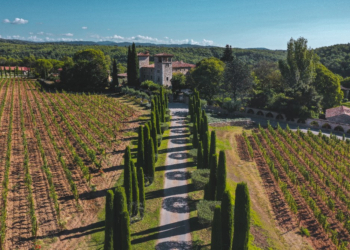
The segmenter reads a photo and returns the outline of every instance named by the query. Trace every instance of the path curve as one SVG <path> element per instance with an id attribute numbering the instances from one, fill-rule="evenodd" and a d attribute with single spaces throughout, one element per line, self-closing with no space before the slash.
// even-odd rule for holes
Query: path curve
<path id="1" fill-rule="evenodd" d="M 171 112 L 171 119 L 170 132 L 168 146 L 168 152 L 166 156 L 166 165 L 164 187 L 164 197 L 162 201 L 160 224 L 160 228 L 156 250 L 181 249 L 191 249 L 191 238 L 189 222 L 190 214 L 190 210 L 188 204 L 188 195 L 187 180 L 189 177 L 186 170 L 187 164 L 187 160 L 189 156 L 187 151 L 186 144 L 189 136 L 187 127 L 185 123 L 185 119 L 188 113 L 188 107 L 186 104 L 178 103 L 169 103 L 169 108 Z"/>

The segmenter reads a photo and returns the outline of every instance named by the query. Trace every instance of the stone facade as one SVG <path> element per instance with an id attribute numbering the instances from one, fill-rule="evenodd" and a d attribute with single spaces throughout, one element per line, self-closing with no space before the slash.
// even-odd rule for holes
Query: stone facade
<path id="1" fill-rule="evenodd" d="M 179 72 L 183 74 L 188 74 L 189 70 L 195 66 L 195 65 L 177 61 L 173 63 L 172 59 L 173 55 L 164 53 L 154 55 L 154 64 L 149 64 L 149 53 L 138 53 L 139 60 L 140 76 L 140 81 L 142 82 L 146 80 L 150 80 L 158 84 L 165 86 L 171 87 L 172 73 Z"/>

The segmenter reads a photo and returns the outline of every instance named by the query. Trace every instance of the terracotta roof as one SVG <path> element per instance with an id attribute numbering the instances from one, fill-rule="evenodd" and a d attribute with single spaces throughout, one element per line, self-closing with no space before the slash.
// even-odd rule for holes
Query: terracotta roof
<path id="1" fill-rule="evenodd" d="M 25 71 L 27 71 L 31 68 L 25 67 L 18 67 L 18 70 Z M 4 69 L 8 70 L 10 68 L 7 66 L 0 66 L 0 67 L 3 71 Z M 9 67 L 11 68 L 11 72 L 12 71 L 16 69 L 16 66 Z"/>
<path id="2" fill-rule="evenodd" d="M 147 56 L 145 57 L 149 56 L 149 53 L 148 52 L 144 53 L 141 52 L 141 53 L 136 54 L 139 56 Z"/>
<path id="3" fill-rule="evenodd" d="M 169 57 L 173 57 L 174 55 L 166 53 L 159 53 L 161 54 L 156 54 L 153 56 L 157 57 L 161 57 L 165 56 Z"/>
<path id="4" fill-rule="evenodd" d="M 118 74 L 118 77 L 127 77 L 127 73 L 120 73 L 122 74 Z"/>
<path id="5" fill-rule="evenodd" d="M 150 65 L 145 65 L 141 67 L 143 68 L 153 68 L 156 66 L 153 64 L 148 64 Z"/>
<path id="6" fill-rule="evenodd" d="M 175 68 L 193 68 L 197 65 L 193 64 L 185 63 L 182 61 L 175 61 L 173 62 L 172 63 L 172 67 Z"/>
<path id="7" fill-rule="evenodd" d="M 349 115 L 350 117 L 350 108 L 349 108 L 345 106 L 340 106 L 338 107 L 337 107 L 329 109 L 326 110 L 326 118 L 337 116 L 345 114 L 345 115 Z"/>

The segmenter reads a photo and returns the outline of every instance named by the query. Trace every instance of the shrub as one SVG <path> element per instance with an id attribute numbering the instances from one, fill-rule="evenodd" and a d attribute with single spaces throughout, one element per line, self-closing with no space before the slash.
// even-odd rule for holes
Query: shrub
<path id="1" fill-rule="evenodd" d="M 161 132 L 163 133 L 167 130 L 169 129 L 169 124 L 167 123 L 161 123 L 160 127 L 161 125 Z"/>
<path id="2" fill-rule="evenodd" d="M 170 115 L 165 115 L 165 122 L 169 122 L 170 120 Z"/>
<path id="3" fill-rule="evenodd" d="M 303 236 L 310 237 L 310 234 L 307 228 L 301 227 L 300 230 L 300 234 Z"/>
<path id="4" fill-rule="evenodd" d="M 213 221 L 214 211 L 214 210 L 216 206 L 221 204 L 221 202 L 219 201 L 212 201 L 202 200 L 198 202 L 196 207 L 198 212 L 197 214 L 199 223 L 203 225 L 211 225 L 212 221 Z"/>
<path id="5" fill-rule="evenodd" d="M 199 190 L 204 189 L 205 184 L 208 183 L 209 179 L 210 171 L 209 169 L 200 169 L 191 173 L 192 183 L 193 183 L 196 190 Z"/>
<path id="6" fill-rule="evenodd" d="M 157 138 L 158 148 L 161 144 L 162 138 L 162 136 L 163 135 L 159 134 L 158 133 Z"/>
<path id="7" fill-rule="evenodd" d="M 206 108 L 207 106 L 207 101 L 204 99 L 200 99 L 200 104 L 201 108 Z"/>
<path id="8" fill-rule="evenodd" d="M 190 150 L 189 153 L 190 155 L 193 159 L 194 163 L 197 163 L 197 154 L 198 150 L 194 148 Z"/>

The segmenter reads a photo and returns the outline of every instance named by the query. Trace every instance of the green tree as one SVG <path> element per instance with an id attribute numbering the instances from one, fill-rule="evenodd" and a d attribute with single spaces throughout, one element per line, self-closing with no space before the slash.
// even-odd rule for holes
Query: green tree
<path id="1" fill-rule="evenodd" d="M 224 88 L 232 97 L 235 102 L 236 102 L 238 98 L 243 99 L 249 92 L 253 86 L 253 82 L 251 77 L 251 73 L 249 67 L 239 59 L 236 58 L 232 61 L 227 63 L 225 68 L 224 75 Z"/>
<path id="2" fill-rule="evenodd" d="M 223 81 L 223 76 L 225 65 L 222 61 L 216 58 L 206 58 L 197 63 L 195 68 L 191 70 L 189 75 L 187 81 L 192 88 L 196 88 L 204 98 L 211 101 L 214 96 L 219 92 Z"/>
<path id="3" fill-rule="evenodd" d="M 209 146 L 209 132 L 206 132 L 204 138 L 202 139 L 203 145 L 203 157 L 204 161 L 203 159 L 204 165 L 202 166 L 206 169 L 209 169 L 209 151 L 210 153 Z"/>
<path id="4" fill-rule="evenodd" d="M 121 241 L 122 243 L 122 233 L 123 229 L 121 225 L 121 218 L 124 212 L 127 212 L 127 201 L 124 188 L 120 186 L 119 186 L 115 188 L 114 195 L 114 215 L 113 230 L 113 234 L 114 250 L 121 250 L 123 249 L 120 243 Z"/>
<path id="5" fill-rule="evenodd" d="M 138 87 L 140 86 L 139 77 L 140 79 L 139 72 L 139 65 L 137 53 L 135 43 L 133 43 L 132 46 L 131 50 L 128 52 L 131 54 L 128 54 L 128 77 L 128 84 L 131 86 Z"/>
<path id="6" fill-rule="evenodd" d="M 121 242 L 122 250 L 131 250 L 130 232 L 130 222 L 129 213 L 126 211 L 125 210 L 122 214 L 121 219 L 121 225 L 122 231 L 121 229 L 122 238 L 121 236 L 122 241 Z"/>
<path id="7" fill-rule="evenodd" d="M 223 194 L 226 189 L 226 158 L 225 151 L 221 150 L 219 154 L 218 172 L 217 175 L 217 185 L 216 196 L 216 200 L 221 201 L 222 199 Z"/>
<path id="8" fill-rule="evenodd" d="M 232 249 L 233 236 L 233 226 L 234 218 L 233 211 L 232 196 L 229 190 L 225 190 L 225 191 L 222 198 L 221 209 L 221 213 L 222 231 L 221 229 L 222 235 L 222 242 L 223 250 L 230 250 Z"/>
<path id="9" fill-rule="evenodd" d="M 107 85 L 108 72 L 108 68 L 104 53 L 102 51 L 93 49 L 88 49 L 80 51 L 74 54 L 73 60 L 74 64 L 71 66 L 71 62 L 66 62 L 63 68 L 61 75 L 61 80 L 64 87 L 70 90 L 79 91 L 96 91 L 105 89 Z"/>
<path id="10" fill-rule="evenodd" d="M 343 92 L 342 92 L 339 78 L 329 70 L 323 65 L 320 63 L 318 63 L 316 69 L 316 77 L 314 82 L 316 87 L 317 92 L 323 97 L 322 100 L 321 104 L 324 110 L 330 108 L 340 105 L 343 98 Z"/>
<path id="11" fill-rule="evenodd" d="M 210 147 L 209 156 L 211 156 L 215 154 L 216 154 L 216 133 L 214 129 L 212 132 L 211 130 L 211 136 Z M 212 163 L 210 162 L 209 162 L 210 164 Z"/>
<path id="12" fill-rule="evenodd" d="M 148 166 L 150 154 L 148 147 L 148 141 L 149 141 L 151 137 L 150 136 L 150 130 L 148 124 L 146 123 L 143 128 L 144 140 L 144 173 L 147 177 L 148 179 L 149 173 L 149 166 Z"/>
<path id="13" fill-rule="evenodd" d="M 131 214 L 132 208 L 132 200 L 133 202 L 132 193 L 133 195 L 132 186 L 132 171 L 131 167 L 132 165 L 131 160 L 132 162 L 131 156 L 130 149 L 128 145 L 125 150 L 124 159 L 124 184 L 125 192 L 127 200 L 128 212 L 129 210 Z"/>
<path id="14" fill-rule="evenodd" d="M 145 207 L 146 203 L 144 202 L 146 201 L 145 196 L 145 192 L 144 177 L 143 168 L 141 167 L 137 170 L 138 174 L 137 178 L 138 178 L 139 198 L 139 210 L 141 219 L 143 219 L 144 215 Z"/>
<path id="15" fill-rule="evenodd" d="M 197 156 L 197 169 L 203 169 L 204 167 L 204 160 L 203 155 L 202 142 L 200 142 L 198 143 Z"/>
<path id="16" fill-rule="evenodd" d="M 114 210 L 114 193 L 112 190 L 108 190 L 107 192 L 106 199 L 106 209 L 105 215 L 106 213 L 105 220 L 105 237 L 104 250 L 113 250 L 113 234 Z"/>
<path id="17" fill-rule="evenodd" d="M 232 46 L 227 44 L 224 51 L 223 55 L 220 60 L 221 60 L 226 63 L 228 63 L 232 62 L 234 58 L 232 48 Z"/>
<path id="18" fill-rule="evenodd" d="M 312 115 L 319 112 L 321 99 L 312 83 L 313 83 L 316 76 L 316 66 L 318 62 L 318 56 L 311 50 L 307 46 L 307 40 L 301 37 L 297 40 L 292 39 L 288 42 L 287 55 L 287 61 L 279 60 L 279 67 L 284 81 L 286 85 L 285 93 L 288 98 L 281 101 L 285 103 L 279 103 L 276 105 L 281 107 L 281 111 L 285 113 L 288 118 L 293 118 L 298 117 L 303 119 L 314 116 Z"/>
<path id="19" fill-rule="evenodd" d="M 151 137 L 149 141 L 148 139 L 148 149 L 147 153 L 149 156 L 147 158 L 148 162 L 147 165 L 148 169 L 149 167 L 148 172 L 150 183 L 153 183 L 154 179 L 155 171 L 155 158 L 154 147 L 153 140 Z"/>
<path id="20" fill-rule="evenodd" d="M 217 155 L 215 154 L 213 155 L 211 155 L 210 164 L 211 164 L 210 168 L 209 183 L 210 191 L 210 195 L 209 200 L 216 200 L 217 181 Z"/>
<path id="21" fill-rule="evenodd" d="M 112 88 L 110 88 L 114 91 L 115 91 L 115 87 L 119 87 L 118 76 L 118 69 L 116 61 L 116 59 L 113 60 L 112 76 Z"/>
<path id="22" fill-rule="evenodd" d="M 234 228 L 233 245 L 233 249 L 237 249 L 248 250 L 249 237 L 250 223 L 250 198 L 247 183 L 242 182 L 237 184 L 236 191 L 235 203 L 234 214 Z"/>
<path id="23" fill-rule="evenodd" d="M 138 214 L 139 208 L 139 191 L 138 184 L 137 171 L 134 165 L 134 162 L 132 161 L 131 160 L 132 178 L 132 196 L 133 200 L 132 207 L 132 215 L 135 216 Z"/>
<path id="24" fill-rule="evenodd" d="M 48 76 L 48 74 L 53 67 L 49 60 L 45 59 L 38 59 L 36 62 L 36 68 L 41 77 L 45 78 L 45 80 Z"/>
<path id="25" fill-rule="evenodd" d="M 215 207 L 213 220 L 212 225 L 211 245 L 211 249 L 223 249 L 222 246 L 222 234 L 221 229 L 222 231 L 221 212 L 221 206 L 218 205 Z"/>
<path id="26" fill-rule="evenodd" d="M 197 125 L 195 124 L 193 124 L 193 138 L 192 143 L 194 148 L 197 148 L 198 146 L 199 141 L 198 138 Z"/>
<path id="27" fill-rule="evenodd" d="M 178 73 L 173 73 L 171 81 L 172 89 L 173 93 L 175 94 L 175 98 L 177 98 L 178 95 L 181 90 L 186 88 L 187 87 L 186 82 L 186 76 L 180 72 L 176 72 Z"/>
<path id="28" fill-rule="evenodd" d="M 138 168 L 142 167 L 143 166 L 145 157 L 144 152 L 144 142 L 143 129 L 141 125 L 140 125 L 138 129 L 138 146 L 137 151 L 138 149 L 137 158 L 137 164 Z"/>

